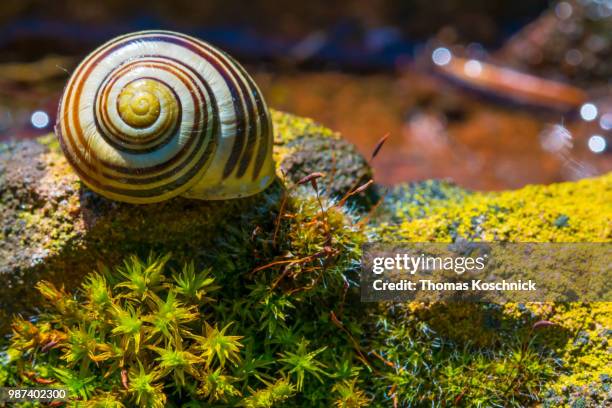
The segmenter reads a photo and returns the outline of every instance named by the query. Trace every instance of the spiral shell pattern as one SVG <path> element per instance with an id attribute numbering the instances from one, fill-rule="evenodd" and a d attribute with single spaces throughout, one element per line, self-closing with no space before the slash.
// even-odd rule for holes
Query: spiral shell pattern
<path id="1" fill-rule="evenodd" d="M 67 84 L 60 104 L 56 130 L 66 157 L 85 184 L 95 191 L 112 199 L 134 203 L 149 203 L 162 201 L 178 195 L 204 199 L 220 199 L 246 196 L 262 191 L 274 178 L 274 164 L 272 160 L 272 126 L 267 108 L 259 90 L 245 70 L 228 55 L 204 42 L 182 34 L 163 31 L 146 31 L 122 36 L 108 42 L 93 52 L 78 66 Z"/>

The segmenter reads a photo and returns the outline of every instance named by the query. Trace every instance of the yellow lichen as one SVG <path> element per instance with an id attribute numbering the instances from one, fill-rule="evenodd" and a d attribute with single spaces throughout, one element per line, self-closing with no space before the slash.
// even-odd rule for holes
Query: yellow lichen
<path id="1" fill-rule="evenodd" d="M 527 186 L 519 190 L 502 192 L 479 192 L 457 196 L 450 200 L 428 201 L 411 195 L 406 205 L 394 204 L 394 215 L 398 223 L 385 223 L 371 228 L 378 240 L 389 242 L 449 242 L 458 237 L 486 241 L 531 242 L 612 242 L 612 172 L 600 177 L 545 186 Z M 556 323 L 556 329 L 539 334 L 552 344 L 562 364 L 561 374 L 555 383 L 548 385 L 558 392 L 566 385 L 585 385 L 598 380 L 601 374 L 609 374 L 612 361 L 608 343 L 612 326 L 612 304 L 607 302 L 562 304 L 549 303 L 520 305 L 512 303 L 503 305 L 502 315 L 512 319 L 520 319 L 526 310 L 536 319 L 546 319 Z M 482 316 L 473 305 L 452 306 L 411 304 L 407 309 L 429 323 L 437 332 L 452 340 L 485 346 L 497 340 L 494 329 L 483 328 Z M 528 324 L 524 329 L 531 330 Z"/>
<path id="2" fill-rule="evenodd" d="M 397 208 L 395 216 L 404 221 L 396 225 L 384 224 L 378 228 L 379 234 L 384 240 L 448 242 L 457 236 L 486 241 L 537 242 L 608 242 L 612 240 L 612 173 L 596 178 L 544 186 L 528 186 L 515 191 L 479 193 L 470 194 L 458 201 L 442 201 L 426 210 L 424 216 L 414 217 L 414 207 Z"/>

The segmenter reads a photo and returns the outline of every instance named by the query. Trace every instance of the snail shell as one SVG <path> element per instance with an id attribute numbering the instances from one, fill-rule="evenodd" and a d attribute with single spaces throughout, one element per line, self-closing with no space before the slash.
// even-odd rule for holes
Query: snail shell
<path id="1" fill-rule="evenodd" d="M 225 53 L 202 41 L 182 34 L 164 31 L 144 31 L 118 37 L 104 44 L 85 58 L 75 70 L 66 86 L 60 103 L 56 131 L 66 157 L 83 182 L 93 190 L 110 199 L 139 204 L 158 202 L 180 195 L 193 198 L 214 200 L 248 196 L 264 190 L 274 179 L 275 168 L 272 156 L 272 125 L 269 113 L 260 91 L 252 79 L 241 66 Z"/>

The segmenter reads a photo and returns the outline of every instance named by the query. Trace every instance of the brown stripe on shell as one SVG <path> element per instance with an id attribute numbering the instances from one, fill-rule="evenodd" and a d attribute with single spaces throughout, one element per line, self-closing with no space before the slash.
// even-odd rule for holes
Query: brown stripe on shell
<path id="1" fill-rule="evenodd" d="M 250 106 L 251 117 L 250 127 L 256 130 L 252 123 L 260 122 L 260 130 L 255 136 L 251 143 L 247 143 L 243 152 L 240 158 L 240 168 L 236 177 L 242 177 L 247 169 L 253 154 L 255 143 L 259 146 L 252 175 L 252 180 L 255 180 L 259 175 L 265 161 L 265 156 L 267 153 L 271 136 L 271 120 L 259 89 L 256 85 L 251 77 L 237 61 L 223 51 L 214 49 L 204 42 L 202 46 L 219 56 L 227 59 L 232 67 L 237 69 L 245 80 L 249 90 L 247 91 L 242 88 L 247 98 L 251 103 L 249 95 L 254 96 L 257 113 L 252 113 L 252 107 Z M 180 35 L 184 38 L 192 38 L 188 36 Z"/>
<path id="2" fill-rule="evenodd" d="M 75 121 L 77 129 L 77 138 L 78 136 L 81 143 L 81 145 L 85 145 L 84 141 L 81 136 L 82 134 L 82 130 L 80 127 L 80 123 L 75 117 Z M 190 67 L 184 66 L 187 68 L 199 79 L 204 83 L 205 83 L 199 74 Z M 116 168 L 117 172 L 123 170 L 128 172 L 134 169 L 130 168 Z M 102 163 L 110 167 L 113 165 L 103 160 Z M 200 94 L 204 100 L 203 94 L 199 88 L 195 87 Z M 212 92 L 210 92 L 210 88 L 208 88 L 210 97 L 213 97 Z M 181 71 L 187 76 L 188 76 L 185 71 Z M 83 89 L 81 88 L 83 87 L 79 88 L 79 92 Z M 103 56 L 107 56 L 106 52 Z M 183 81 L 185 85 L 188 83 Z M 81 98 L 75 98 L 78 100 Z M 76 110 L 74 110 L 73 113 L 74 114 Z M 78 103 L 76 105 L 78 108 Z M 90 72 L 88 69 L 88 73 Z M 200 106 L 195 106 L 198 107 Z M 72 140 L 74 139 L 69 139 Z"/>
<path id="3" fill-rule="evenodd" d="M 118 172 L 122 172 L 128 174 L 142 174 L 144 173 L 160 171 L 169 165 L 173 164 L 180 159 L 192 143 L 194 138 L 189 138 L 188 141 L 177 154 L 166 161 L 155 166 L 152 166 L 146 169 L 138 169 L 113 165 L 105 160 L 98 159 L 99 162 L 105 166 Z M 86 146 L 87 144 L 83 137 L 83 132 L 77 117 L 78 110 L 74 108 L 72 112 L 73 116 L 76 136 L 82 146 Z M 83 86 L 81 85 L 77 90 L 74 100 L 79 101 Z M 83 158 L 77 149 L 74 153 L 87 165 L 87 161 Z M 198 104 L 194 104 L 198 117 L 200 108 Z M 70 140 L 74 140 L 72 137 L 72 133 L 69 133 Z M 194 87 L 197 91 L 201 93 L 201 91 L 198 87 Z M 194 125 L 197 125 L 198 121 L 194 119 Z M 212 92 L 208 93 L 213 97 Z M 88 69 L 87 74 L 90 72 Z"/>
<path id="4" fill-rule="evenodd" d="M 103 160 L 104 165 L 110 169 L 127 174 L 130 174 L 140 176 L 160 171 L 179 160 L 192 143 L 195 138 L 189 138 L 188 143 L 186 143 L 178 153 L 164 162 L 145 169 L 137 169 L 133 168 L 116 166 Z M 162 179 L 168 175 L 175 173 L 179 170 L 183 169 L 185 165 L 189 163 L 189 158 L 193 157 L 193 154 L 179 166 L 174 167 L 168 171 L 159 175 L 155 176 L 155 179 L 151 178 L 143 180 L 153 181 Z M 217 110 L 217 105 L 214 99 L 212 92 L 207 83 L 203 82 L 211 99 L 213 110 L 212 121 L 216 124 L 218 115 Z M 193 107 L 196 109 L 196 119 L 194 120 L 194 124 L 202 123 L 204 129 L 210 119 L 208 116 L 208 112 L 205 111 L 206 117 L 202 122 L 199 122 L 200 112 L 200 108 L 197 104 Z M 121 179 L 108 173 L 104 172 L 103 175 L 110 179 Z M 202 92 L 199 88 L 195 87 L 197 92 L 201 93 L 201 97 L 204 101 L 204 96 Z M 191 151 L 194 152 L 198 152 L 197 147 Z M 125 175 L 121 178 L 125 180 Z"/>
<path id="5" fill-rule="evenodd" d="M 105 84 L 106 78 L 102 82 L 103 85 L 97 90 L 95 100 L 96 110 L 100 112 L 101 119 L 101 123 L 109 127 L 113 136 L 127 143 L 134 144 L 146 144 L 160 136 L 163 132 L 154 134 L 137 142 L 124 138 L 122 133 L 116 128 L 108 116 L 107 110 L 102 108 L 108 105 L 108 97 L 113 86 L 120 77 L 118 76 L 134 65 L 139 65 L 143 61 L 136 61 L 120 70 L 110 72 L 109 75 L 113 74 L 116 75 L 115 77 Z M 179 105 L 181 104 L 180 99 L 172 87 L 160 79 L 151 77 L 143 77 L 132 80 L 124 86 L 126 86 L 135 81 L 142 79 L 151 79 L 164 84 L 170 89 Z M 170 70 L 158 66 L 157 68 L 170 72 Z M 102 96 L 97 96 L 102 88 Z M 179 114 L 183 108 L 179 106 Z M 97 101 L 101 99 L 101 103 Z M 95 116 L 96 122 L 97 120 L 97 116 Z"/>
<path id="6" fill-rule="evenodd" d="M 232 96 L 232 100 L 234 107 L 236 122 L 236 134 L 229 157 L 226 162 L 223 172 L 223 179 L 228 178 L 236 168 L 241 157 L 246 142 L 245 137 L 250 138 L 250 133 L 247 137 L 250 128 L 246 128 L 245 124 L 248 125 L 253 114 L 251 105 L 244 103 L 244 96 L 245 92 L 244 85 L 235 71 L 231 63 L 225 63 L 222 59 L 223 55 L 203 43 L 198 43 L 192 42 L 193 47 L 187 47 L 191 50 L 204 57 L 222 76 L 226 82 Z M 193 40 L 187 36 L 176 35 L 175 37 L 191 41 Z M 210 60 L 210 54 L 212 54 L 219 60 Z M 243 104 L 247 106 L 248 113 L 245 113 Z M 240 89 L 235 88 L 232 83 L 237 84 Z M 227 75 L 227 71 L 231 72 L 231 76 Z M 167 38 L 173 39 L 171 36 Z M 244 116 L 248 114 L 249 117 Z"/>
<path id="7" fill-rule="evenodd" d="M 95 178 L 85 177 L 87 175 L 80 172 L 78 173 L 88 185 L 94 186 L 102 190 L 107 191 L 126 196 L 145 198 L 146 197 L 154 197 L 173 190 L 172 186 L 178 185 L 181 186 L 192 179 L 198 172 L 202 170 L 202 167 L 192 166 L 188 172 L 171 184 L 166 184 L 152 189 L 144 190 L 123 189 L 102 183 Z M 212 158 L 212 153 L 216 147 L 216 143 L 211 141 L 208 145 L 200 161 L 201 162 L 210 162 Z M 78 170 L 78 167 L 71 156 L 67 155 L 67 159 L 74 168 Z"/>
<path id="8" fill-rule="evenodd" d="M 253 81 L 243 68 L 224 53 L 211 47 L 207 44 L 187 36 L 165 32 L 145 32 L 121 37 L 110 43 L 104 45 L 89 56 L 78 68 L 65 92 L 66 104 L 60 106 L 60 115 L 62 119 L 59 130 L 61 144 L 65 151 L 73 152 L 77 157 L 71 158 L 95 173 L 102 171 L 102 177 L 110 176 L 120 181 L 143 185 L 150 181 L 160 181 L 149 177 L 134 179 L 107 174 L 100 164 L 107 165 L 110 170 L 121 170 L 121 166 L 89 160 L 82 156 L 77 141 L 87 150 L 87 145 L 83 137 L 83 130 L 77 114 L 85 82 L 76 80 L 87 76 L 95 67 L 98 61 L 121 47 L 129 44 L 135 39 L 148 42 L 161 41 L 176 44 L 192 51 L 204 59 L 221 75 L 231 95 L 236 119 L 236 132 L 231 149 L 223 170 L 223 178 L 228 178 L 237 168 L 236 177 L 242 177 L 253 163 L 252 179 L 256 180 L 266 160 L 271 136 L 271 124 L 267 109 L 259 91 Z M 201 135 L 195 147 L 191 150 L 188 158 L 170 171 L 175 175 L 199 155 L 203 139 L 212 139 L 197 162 L 210 162 L 213 145 L 219 141 L 220 129 L 218 106 L 215 96 L 206 81 L 190 66 L 183 66 L 205 86 L 209 100 L 212 117 L 202 121 L 194 115 L 194 131 L 199 125 L 199 132 L 205 131 L 207 136 Z M 128 196 L 139 197 L 148 197 L 173 190 L 179 181 L 189 182 L 189 176 L 194 176 L 199 170 L 193 165 L 187 172 L 171 183 L 146 190 L 125 189 L 115 186 L 106 186 L 98 180 L 88 181 L 104 190 Z M 107 83 L 101 97 L 107 102 L 112 85 Z M 143 169 L 122 168 L 128 172 L 136 169 L 134 176 L 143 177 Z M 105 113 L 103 126 L 114 126 Z M 74 167 L 89 178 L 91 174 L 73 163 Z M 143 55 L 144 57 L 172 59 L 164 56 Z M 181 72 L 190 79 L 189 83 L 193 86 L 193 78 L 183 71 Z M 158 135 L 157 133 L 140 142 L 145 143 Z M 102 126 L 97 122 L 98 131 L 103 138 Z M 206 98 L 202 95 L 202 104 L 206 105 Z M 61 112 L 61 106 L 66 106 L 70 108 Z M 145 151 L 142 149 L 134 149 L 133 153 Z M 168 72 L 175 73 L 172 69 L 164 69 Z M 204 109 L 204 114 L 208 116 L 208 109 Z M 179 151 L 184 152 L 184 145 Z M 127 148 L 121 145 L 121 150 Z"/>
<path id="9" fill-rule="evenodd" d="M 227 55 L 210 47 L 205 43 L 201 42 L 190 37 L 178 34 L 171 34 L 153 31 L 146 33 L 147 37 L 141 37 L 138 41 L 164 41 L 182 46 L 199 55 L 212 65 L 225 81 L 232 97 L 232 102 L 234 107 L 236 123 L 236 134 L 229 157 L 226 162 L 223 173 L 223 179 L 230 176 L 240 161 L 243 151 L 246 147 L 246 143 L 245 136 L 251 139 L 256 138 L 256 135 L 247 134 L 251 129 L 251 125 L 247 128 L 246 124 L 250 123 L 249 118 L 253 118 L 253 106 L 250 104 L 250 99 L 246 98 L 249 102 L 244 104 L 246 91 L 244 83 L 234 69 L 234 62 L 229 59 Z M 249 117 L 245 117 L 245 113 L 243 104 L 246 105 Z"/>
<path id="10" fill-rule="evenodd" d="M 108 143 L 120 150 L 133 153 L 147 153 L 157 149 L 163 146 L 169 142 L 177 129 L 180 125 L 182 116 L 182 104 L 180 99 L 173 88 L 163 81 L 157 78 L 149 77 L 143 77 L 134 80 L 150 78 L 162 83 L 168 87 L 174 95 L 178 105 L 179 114 L 175 124 L 171 130 L 160 133 L 156 133 L 142 142 L 144 144 L 158 136 L 168 133 L 167 137 L 150 146 L 142 148 L 130 148 L 115 141 L 113 137 L 119 139 L 125 143 L 133 144 L 132 141 L 122 137 L 122 133 L 116 128 L 108 116 L 107 110 L 102 108 L 108 104 L 108 97 L 109 91 L 104 92 L 102 96 L 98 97 L 99 88 L 96 94 L 94 107 L 100 114 L 100 119 L 102 123 L 98 120 L 98 115 L 94 115 L 94 120 L 100 133 Z M 128 64 L 120 70 L 110 72 L 109 75 L 114 74 L 119 75 L 130 68 L 143 62 L 144 61 L 137 61 Z M 160 61 L 149 60 L 147 63 L 159 69 L 169 72 L 175 72 L 168 70 Z M 112 84 L 110 82 L 104 86 L 104 89 L 111 88 L 114 83 L 119 79 L 116 77 L 111 80 Z M 177 67 L 173 67 L 184 75 L 189 77 L 186 72 Z M 190 82 L 180 81 L 191 90 L 194 88 L 189 87 Z M 110 127 L 110 136 L 105 130 Z M 205 100 L 202 100 L 202 104 L 205 104 Z M 100 97 L 101 102 L 97 102 Z M 100 126 L 104 123 L 104 127 Z"/>
<path id="11" fill-rule="evenodd" d="M 212 105 L 213 105 L 215 113 L 216 111 L 216 104 L 214 101 L 214 95 L 206 83 L 206 82 L 203 81 L 203 83 L 207 88 L 209 95 L 213 101 Z M 217 138 L 218 132 L 216 120 L 213 119 L 213 124 L 214 128 L 212 132 L 211 133 L 214 139 L 216 136 Z M 156 189 L 155 191 L 159 192 L 162 188 L 163 189 L 167 191 L 169 189 L 162 186 L 161 187 Z M 199 150 L 194 148 L 192 156 L 196 154 Z M 77 90 L 77 96 L 81 90 L 82 92 L 82 87 L 78 89 Z M 209 153 L 212 149 L 212 145 L 211 147 L 207 149 Z M 120 190 L 120 189 L 113 188 L 114 191 L 120 191 Z M 218 113 L 217 113 L 212 116 L 214 117 L 218 117 Z M 176 168 L 171 172 L 176 173 L 177 169 Z M 93 184 L 99 184 L 95 179 Z M 210 154 L 208 153 L 203 156 L 204 158 Z M 191 171 L 187 174 L 193 173 L 196 171 Z M 77 120 L 77 126 L 81 125 L 80 124 Z M 69 97 L 72 97 L 71 93 L 69 93 Z M 122 190 L 121 191 L 126 192 L 129 190 Z M 87 177 L 90 181 L 91 183 L 91 178 Z M 78 158 L 82 160 L 82 156 Z M 151 193 L 155 195 L 156 192 Z M 184 163 L 188 163 L 190 161 L 188 161 Z M 160 178 L 159 176 L 155 178 Z M 198 139 L 202 139 L 204 138 L 200 138 Z M 78 151 L 77 149 L 77 153 L 78 155 Z M 194 122 L 197 123 L 198 121 Z M 77 167 L 78 169 L 78 166 L 74 166 Z M 66 104 L 69 105 L 69 103 Z M 87 163 L 87 161 L 84 162 Z M 105 175 L 108 176 L 108 174 Z M 189 68 L 191 67 L 186 67 Z M 186 177 L 181 177 L 184 178 Z"/>
<path id="12" fill-rule="evenodd" d="M 144 190 L 123 189 L 102 183 L 97 179 L 88 177 L 86 173 L 79 172 L 86 182 L 101 189 L 126 196 L 141 197 L 153 197 L 172 190 L 171 186 L 184 184 L 192 178 L 197 172 L 201 170 L 203 166 L 199 165 L 191 167 L 189 171 L 171 184 L 166 184 L 152 189 Z M 210 132 L 212 139 L 208 144 L 205 150 L 197 164 L 208 162 L 212 159 L 211 155 L 217 145 L 218 127 L 218 121 L 213 118 L 219 116 L 213 114 L 212 127 Z M 139 181 L 143 184 L 165 178 L 165 175 L 159 175 L 152 178 L 140 180 L 131 180 L 129 184 L 141 184 Z M 71 156 L 67 155 L 68 159 L 75 168 L 79 169 Z M 200 151 L 197 149 L 193 149 L 189 159 Z M 200 144 L 206 138 L 198 138 Z M 63 140 L 60 129 L 60 140 Z M 213 105 L 216 109 L 216 105 Z"/>
<path id="13" fill-rule="evenodd" d="M 255 130 L 251 124 L 254 119 L 254 108 L 250 100 L 248 91 L 239 74 L 235 69 L 240 66 L 226 54 L 209 46 L 208 44 L 178 33 L 171 36 L 163 32 L 151 32 L 147 34 L 155 35 L 168 36 L 163 38 L 171 39 L 174 44 L 174 38 L 180 38 L 190 42 L 188 48 L 193 51 L 202 56 L 220 73 L 226 82 L 232 96 L 237 123 L 236 127 L 237 131 L 233 146 L 229 157 L 224 168 L 223 175 L 224 179 L 230 176 L 240 162 L 244 161 L 243 170 L 238 172 L 237 176 L 241 177 L 248 166 L 252 153 L 244 157 L 244 152 L 247 148 L 247 145 L 255 143 L 257 139 L 256 128 Z M 229 81 L 230 77 L 237 84 L 240 89 L 240 94 L 236 94 L 235 90 L 231 85 Z M 242 105 L 238 103 L 238 96 L 246 107 L 248 112 L 248 117 L 244 117 L 245 113 Z M 225 71 L 221 68 L 224 68 L 232 74 L 231 77 L 224 75 Z M 216 57 L 219 61 L 209 59 L 210 54 Z M 200 47 L 203 52 L 196 52 Z M 248 74 L 243 76 L 248 79 Z M 247 140 L 244 139 L 246 134 Z M 247 126 L 245 129 L 245 122 Z"/>
<path id="14" fill-rule="evenodd" d="M 257 119 L 260 124 L 260 132 L 257 139 L 258 145 L 257 153 L 255 160 L 254 168 L 252 174 L 252 180 L 256 180 L 263 167 L 269 146 L 269 142 L 272 137 L 271 132 L 272 131 L 271 120 L 267 113 L 268 111 L 260 91 L 258 87 L 240 64 L 236 63 L 237 68 L 240 70 L 252 89 L 257 109 Z"/>

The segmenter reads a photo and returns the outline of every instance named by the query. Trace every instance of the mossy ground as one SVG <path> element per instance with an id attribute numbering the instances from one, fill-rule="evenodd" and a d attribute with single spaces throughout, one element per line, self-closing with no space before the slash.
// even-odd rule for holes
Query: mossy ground
<path id="1" fill-rule="evenodd" d="M 418 337 L 420 330 L 431 330 L 427 337 L 431 346 L 445 344 L 455 351 L 470 350 L 469 363 L 455 368 L 481 374 L 492 363 L 493 373 L 499 373 L 517 350 L 534 336 L 531 328 L 535 321 L 546 320 L 556 324 L 537 333 L 533 340 L 534 360 L 542 364 L 531 388 L 535 397 L 553 406 L 576 403 L 580 406 L 599 406 L 610 402 L 609 379 L 612 369 L 610 342 L 612 338 L 612 304 L 608 302 L 580 303 L 507 304 L 502 306 L 470 304 L 425 304 L 382 305 L 376 314 L 385 327 L 390 327 L 384 336 L 393 338 L 392 332 L 400 327 Z M 528 186 L 519 190 L 496 193 L 470 193 L 447 183 L 434 181 L 399 187 L 390 193 L 381 215 L 381 222 L 372 226 L 370 232 L 374 240 L 384 242 L 451 242 L 460 237 L 478 241 L 543 242 L 610 242 L 612 238 L 612 173 L 596 178 L 544 186 Z M 492 395 L 496 382 L 503 383 L 503 379 L 492 375 L 490 379 L 464 380 L 461 389 L 464 397 L 473 392 L 472 401 Z M 509 394 L 487 403 L 500 402 L 511 395 L 510 390 L 503 390 Z M 391 352 L 397 345 L 395 341 L 386 350 Z M 448 356 L 450 367 L 456 366 Z M 449 390 L 440 382 L 441 389 Z M 407 356 L 402 354 L 398 362 Z"/>
<path id="2" fill-rule="evenodd" d="M 339 161 L 315 161 L 307 171 L 292 161 L 293 176 L 280 174 L 281 180 L 259 197 L 222 203 L 198 203 L 183 199 L 155 206 L 135 207 L 109 202 L 82 189 L 68 168 L 52 155 L 53 160 L 46 184 L 67 186 L 61 199 L 47 209 L 44 199 L 18 216 L 37 232 L 42 247 L 61 256 L 42 259 L 73 259 L 70 264 L 45 264 L 52 271 L 78 270 L 78 277 L 99 269 L 96 260 L 111 268 L 132 253 L 144 259 L 149 253 L 172 254 L 163 271 L 166 281 L 163 292 L 180 290 L 169 284 L 192 261 L 198 270 L 207 270 L 218 288 L 210 301 L 192 303 L 198 315 L 184 327 L 201 335 L 202 326 L 229 327 L 227 335 L 240 336 L 237 356 L 222 364 L 218 355 L 208 364 L 194 363 L 198 369 L 193 376 L 203 388 L 200 393 L 183 387 L 177 369 L 161 370 L 149 354 L 133 353 L 122 363 L 132 382 L 152 382 L 152 394 L 162 392 L 169 406 L 376 406 L 523 406 L 543 401 L 551 406 L 578 404 L 600 407 L 609 396 L 611 309 L 610 303 L 572 304 L 364 304 L 359 301 L 357 279 L 362 243 L 371 240 L 393 242 L 422 241 L 450 241 L 459 237 L 481 240 L 530 241 L 611 241 L 611 203 L 612 175 L 571 183 L 527 187 L 517 191 L 498 193 L 471 193 L 444 182 L 425 182 L 398 187 L 391 192 L 367 225 L 364 205 L 340 205 L 338 195 L 361 184 L 346 170 L 361 159 L 351 158 L 347 167 L 335 166 Z M 132 406 L 139 395 L 132 383 L 123 384 L 122 370 L 114 370 L 104 379 L 102 370 L 122 361 L 115 355 L 96 366 L 86 352 L 73 360 L 74 343 L 68 334 L 81 331 L 77 322 L 63 324 L 57 301 L 46 307 L 33 333 L 30 325 L 17 324 L 8 357 L 0 369 L 0 385 L 33 385 L 39 379 L 76 386 L 77 367 L 88 366 L 102 397 L 110 397 Z M 274 112 L 277 135 L 276 162 L 283 163 L 311 133 L 337 140 L 339 136 L 309 121 Z M 90 333 L 96 343 L 120 344 L 122 323 L 110 312 L 101 319 L 106 328 L 119 334 L 109 336 L 95 326 Z M 157 305 L 133 301 L 141 307 L 144 335 L 150 332 Z M 84 305 L 92 305 L 86 288 L 73 297 L 67 294 L 59 297 Z M 295 181 L 312 170 L 326 173 L 299 186 Z M 127 281 L 109 280 L 108 289 L 119 295 Z M 138 361 L 157 374 L 146 381 L 140 375 Z M 533 324 L 544 319 L 555 324 L 534 330 Z M 74 221 L 65 231 L 61 216 Z M 58 274 L 44 272 L 45 279 L 53 280 Z M 153 336 L 145 346 L 158 347 Z M 80 256 L 65 257 L 67 248 Z M 44 369 L 52 362 L 60 371 Z M 362 166 L 364 180 L 370 170 Z M 223 368 L 214 376 L 211 368 Z M 187 404 L 185 394 L 195 399 Z M 99 310 L 85 307 L 92 314 Z"/>
<path id="3" fill-rule="evenodd" d="M 251 268 L 254 261 L 263 262 L 253 251 L 254 232 L 272 229 L 281 199 L 282 184 L 278 181 L 263 193 L 243 199 L 211 202 L 178 198 L 154 205 L 136 206 L 110 201 L 92 192 L 81 184 L 62 154 L 56 136 L 50 135 L 36 141 L 0 146 L 0 231 L 3 239 L 0 243 L 0 275 L 7 281 L 0 289 L 0 333 L 6 332 L 10 320 L 8 313 L 32 311 L 38 297 L 32 289 L 39 279 L 48 279 L 74 288 L 92 268 L 92 260 L 104 259 L 109 265 L 116 265 L 129 253 L 146 256 L 149 251 L 172 252 L 174 261 L 202 263 L 214 259 L 217 264 L 240 270 Z M 338 134 L 309 120 L 284 113 L 272 111 L 275 133 L 274 159 L 278 165 L 278 173 L 288 185 L 297 181 L 307 172 L 318 171 L 330 176 L 320 180 L 320 188 L 332 195 L 340 195 L 349 190 L 356 179 L 367 179 L 371 172 L 365 161 L 350 144 L 342 140 Z M 339 159 L 333 162 L 327 159 L 330 152 L 337 152 Z M 303 157 L 302 151 L 308 151 L 307 160 Z"/>
<path id="4" fill-rule="evenodd" d="M 181 289 L 172 279 L 181 276 L 181 263 L 168 256 L 160 269 L 158 257 L 148 261 L 129 260 L 122 269 L 101 275 L 91 275 L 76 297 L 46 284 L 39 288 L 49 302 L 35 324 L 17 318 L 13 334 L 0 375 L 0 381 L 6 385 L 32 385 L 45 381 L 66 386 L 83 400 L 79 406 L 99 406 L 103 403 L 124 406 L 274 406 L 291 397 L 287 406 L 325 406 L 335 401 L 367 401 L 357 382 L 361 366 L 345 336 L 340 334 L 331 313 L 335 310 L 341 318 L 345 284 L 355 269 L 363 237 L 350 214 L 342 207 L 333 206 L 326 197 L 319 197 L 311 187 L 297 186 L 290 191 L 282 189 L 276 203 L 283 203 L 283 213 L 275 212 L 271 223 L 247 234 L 252 244 L 232 242 L 232 235 L 225 234 L 205 249 L 210 254 L 198 264 L 206 269 L 206 275 L 197 274 L 199 280 L 213 279 L 218 289 L 207 291 L 196 301 L 181 294 L 194 292 Z M 159 318 L 163 315 L 160 303 L 173 292 L 181 303 L 174 306 L 174 315 L 190 315 L 186 320 L 170 326 L 170 342 L 159 336 Z M 175 353 L 182 344 L 194 364 L 182 364 L 180 377 L 189 375 L 191 387 L 177 380 L 178 368 L 161 369 L 152 353 Z M 193 333 L 212 338 L 219 347 L 231 340 L 235 345 L 232 357 L 225 356 L 214 347 L 204 348 L 196 345 L 202 343 Z M 143 270 L 158 270 L 156 279 L 145 277 Z M 135 383 L 149 383 L 148 392 L 137 389 Z M 349 309 L 353 320 L 359 312 L 360 304 Z M 125 385 L 121 375 L 128 377 L 129 385 Z M 229 329 L 221 335 L 214 330 Z M 321 213 L 321 205 L 329 207 Z"/>
<path id="5" fill-rule="evenodd" d="M 378 234 L 386 239 L 397 239 L 401 241 L 429 241 L 450 242 L 459 236 L 470 239 L 487 241 L 530 242 L 611 242 L 612 236 L 612 173 L 596 178 L 543 186 L 531 185 L 518 190 L 496 193 L 469 193 L 445 182 L 428 182 L 410 187 L 396 188 L 388 198 L 388 208 L 393 220 L 374 227 Z"/>

